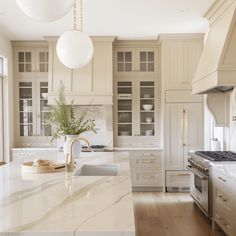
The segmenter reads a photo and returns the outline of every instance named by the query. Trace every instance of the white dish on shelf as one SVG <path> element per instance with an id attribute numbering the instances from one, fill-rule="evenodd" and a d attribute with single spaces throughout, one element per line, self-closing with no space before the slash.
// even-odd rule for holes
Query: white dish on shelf
<path id="1" fill-rule="evenodd" d="M 130 131 L 120 131 L 120 136 L 130 136 Z"/>
<path id="2" fill-rule="evenodd" d="M 153 130 L 145 130 L 145 136 L 152 136 L 153 134 Z"/>
<path id="3" fill-rule="evenodd" d="M 41 93 L 42 98 L 46 99 L 47 97 L 48 99 L 48 93 Z"/>
<path id="4" fill-rule="evenodd" d="M 146 117 L 146 123 L 152 123 L 152 121 L 153 119 L 149 117 Z"/>
<path id="5" fill-rule="evenodd" d="M 144 94 L 143 97 L 146 98 L 151 98 L 151 95 L 149 94 Z"/>
<path id="6" fill-rule="evenodd" d="M 153 109 L 153 105 L 151 104 L 143 104 L 143 109 L 146 111 L 151 111 Z"/>

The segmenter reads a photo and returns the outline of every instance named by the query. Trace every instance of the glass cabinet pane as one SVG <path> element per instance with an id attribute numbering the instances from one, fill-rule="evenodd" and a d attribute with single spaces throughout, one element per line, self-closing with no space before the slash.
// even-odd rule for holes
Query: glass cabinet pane
<path id="1" fill-rule="evenodd" d="M 132 60 L 133 60 L 132 56 L 132 52 L 130 51 L 118 51 L 117 54 L 117 71 L 120 72 L 132 72 Z"/>
<path id="2" fill-rule="evenodd" d="M 39 72 L 48 72 L 48 60 L 49 56 L 48 52 L 44 52 L 46 51 L 42 52 L 39 52 Z"/>
<path id="3" fill-rule="evenodd" d="M 145 82 L 140 82 L 140 135 L 143 136 L 154 136 L 155 134 L 155 82 L 151 81 L 143 81 Z"/>
<path id="4" fill-rule="evenodd" d="M 117 112 L 118 130 L 118 136 L 132 136 L 132 82 L 118 82 L 117 91 Z"/>
<path id="5" fill-rule="evenodd" d="M 32 53 L 30 52 L 18 52 L 18 72 L 24 73 L 22 72 L 28 72 L 26 73 L 32 72 Z"/>
<path id="6" fill-rule="evenodd" d="M 154 72 L 155 68 L 155 56 L 154 51 L 140 51 L 139 60 L 140 58 L 140 71 L 143 72 Z"/>
<path id="7" fill-rule="evenodd" d="M 51 136 L 51 125 L 48 124 L 48 120 L 50 116 L 50 108 L 48 105 L 48 82 L 40 82 L 40 136 Z"/>
<path id="8" fill-rule="evenodd" d="M 33 136 L 33 111 L 32 106 L 33 108 L 32 91 L 32 83 L 30 82 L 20 82 L 19 85 L 19 112 L 20 132 L 20 136 Z"/>

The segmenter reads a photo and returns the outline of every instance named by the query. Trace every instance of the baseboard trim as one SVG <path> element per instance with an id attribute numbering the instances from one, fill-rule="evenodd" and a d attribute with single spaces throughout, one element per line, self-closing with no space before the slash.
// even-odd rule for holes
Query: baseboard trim
<path id="1" fill-rule="evenodd" d="M 161 186 L 159 187 L 132 187 L 132 191 L 135 192 L 163 192 L 163 187 Z"/>
<path id="2" fill-rule="evenodd" d="M 166 192 L 190 192 L 190 188 L 188 187 L 166 187 Z"/>

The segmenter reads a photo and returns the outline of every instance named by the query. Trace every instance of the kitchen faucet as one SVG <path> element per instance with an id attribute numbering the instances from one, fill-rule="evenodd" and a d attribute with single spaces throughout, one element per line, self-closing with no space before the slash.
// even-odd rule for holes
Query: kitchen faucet
<path id="1" fill-rule="evenodd" d="M 90 145 L 89 141 L 85 138 L 81 137 L 77 138 L 72 139 L 71 144 L 70 142 L 69 154 L 66 155 L 66 171 L 69 172 L 73 172 L 73 171 L 75 168 L 76 164 L 73 157 L 72 150 L 73 146 L 75 143 L 81 141 L 79 140 L 86 142 L 88 146 L 89 151 L 90 149 Z"/>

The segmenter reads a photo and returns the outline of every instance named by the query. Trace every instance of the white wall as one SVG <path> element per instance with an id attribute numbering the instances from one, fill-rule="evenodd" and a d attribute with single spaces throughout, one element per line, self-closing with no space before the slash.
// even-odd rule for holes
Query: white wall
<path id="1" fill-rule="evenodd" d="M 7 37 L 0 33 L 0 55 L 8 59 L 8 74 L 4 79 L 4 136 L 5 134 L 4 143 L 4 149 L 5 153 L 4 157 L 5 161 L 9 161 L 10 159 L 10 148 L 13 147 L 14 143 L 13 138 L 13 119 L 14 115 L 13 104 L 13 83 L 12 62 L 12 48 L 10 40 Z"/>
<path id="2" fill-rule="evenodd" d="M 230 114 L 231 112 L 230 121 L 231 119 L 229 136 L 230 150 L 231 150 L 236 152 L 236 121 L 232 121 L 233 116 L 236 116 L 236 87 L 233 92 L 231 94 L 231 110 Z"/>

